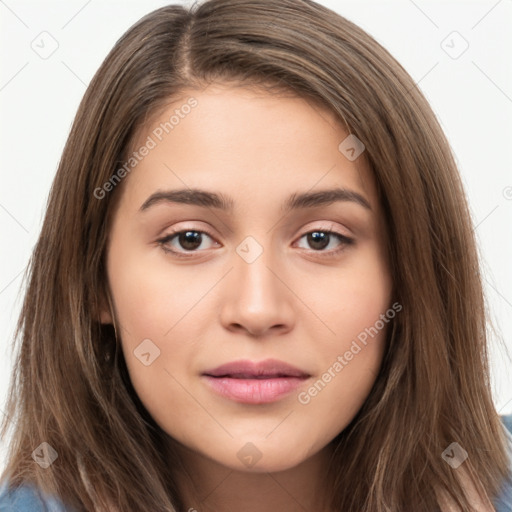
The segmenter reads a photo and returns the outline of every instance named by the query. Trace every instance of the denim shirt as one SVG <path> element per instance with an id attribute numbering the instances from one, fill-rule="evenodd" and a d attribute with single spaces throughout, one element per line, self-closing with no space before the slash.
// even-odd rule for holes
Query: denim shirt
<path id="1" fill-rule="evenodd" d="M 493 504 L 496 508 L 496 512 L 512 512 L 512 415 L 502 416 L 502 420 L 506 428 L 505 431 L 508 441 L 508 458 L 509 462 L 508 464 L 509 470 L 508 475 L 508 479 L 503 483 L 501 491 L 499 495 Z"/>
<path id="2" fill-rule="evenodd" d="M 0 487 L 0 512 L 74 512 L 71 508 L 63 506 L 61 502 L 55 498 L 44 495 L 39 498 L 38 494 L 34 488 L 28 485 L 24 485 L 9 494 L 7 492 L 7 486 L 5 482 Z M 508 441 L 509 471 L 508 479 L 504 482 L 499 496 L 494 500 L 493 504 L 497 512 L 512 512 L 512 415 L 502 416 L 502 420 L 504 425 Z"/>

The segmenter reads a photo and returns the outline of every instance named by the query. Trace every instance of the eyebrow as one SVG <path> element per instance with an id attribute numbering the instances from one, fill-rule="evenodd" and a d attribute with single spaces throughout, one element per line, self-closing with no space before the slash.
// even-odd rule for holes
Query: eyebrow
<path id="1" fill-rule="evenodd" d="M 167 203 L 174 203 L 192 205 L 208 208 L 212 208 L 228 212 L 232 212 L 234 207 L 234 203 L 233 199 L 223 194 L 195 188 L 182 189 L 163 191 L 158 191 L 149 196 L 140 208 L 140 211 L 145 211 L 156 204 Z M 287 212 L 294 210 L 325 206 L 338 202 L 353 202 L 363 207 L 368 210 L 372 210 L 369 201 L 363 196 L 355 191 L 343 188 L 335 188 L 311 192 L 295 193 L 291 194 L 282 206 L 282 211 Z"/>

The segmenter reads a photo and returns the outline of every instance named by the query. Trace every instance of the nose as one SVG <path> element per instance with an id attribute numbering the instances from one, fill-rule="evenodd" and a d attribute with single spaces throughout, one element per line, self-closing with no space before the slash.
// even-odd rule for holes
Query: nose
<path id="1" fill-rule="evenodd" d="M 255 337 L 263 337 L 268 335 L 283 334 L 293 328 L 295 320 L 295 314 L 293 300 L 293 293 L 287 284 L 289 278 L 277 258 L 271 257 L 270 251 L 264 251 L 256 260 L 248 263 L 235 252 L 233 256 L 234 267 L 227 277 L 220 316 L 222 325 L 231 332 L 244 331 Z"/>

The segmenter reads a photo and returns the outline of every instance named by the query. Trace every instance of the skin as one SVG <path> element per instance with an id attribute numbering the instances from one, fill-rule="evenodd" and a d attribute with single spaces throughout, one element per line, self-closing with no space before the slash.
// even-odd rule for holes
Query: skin
<path id="1" fill-rule="evenodd" d="M 199 103 L 138 164 L 123 182 L 110 233 L 107 262 L 108 282 L 116 314 L 116 323 L 131 380 L 143 404 L 179 452 L 187 471 L 176 475 L 187 506 L 202 511 L 329 510 L 323 503 L 325 472 L 331 451 L 330 441 L 349 424 L 369 394 L 382 361 L 386 329 L 382 329 L 307 405 L 298 402 L 298 394 L 308 389 L 350 348 L 352 341 L 390 307 L 392 284 L 385 245 L 386 233 L 374 183 L 363 155 L 351 162 L 337 147 L 349 135 L 331 113 L 303 100 L 220 83 L 201 90 L 188 91 L 141 129 L 133 147 L 140 148 L 155 127 L 193 96 Z M 200 375 L 206 370 L 240 358 L 259 362 L 270 357 L 290 363 L 311 375 L 299 389 L 271 404 L 242 404 L 215 394 Z M 159 202 L 140 212 L 140 207 L 154 192 L 189 187 L 206 189 L 231 197 L 235 206 L 232 213 L 194 205 Z M 349 200 L 283 213 L 280 207 L 292 192 L 316 191 L 338 187 L 349 189 L 366 198 L 371 210 Z M 208 231 L 187 259 L 166 252 L 158 241 L 173 230 Z M 355 241 L 348 246 L 333 235 L 325 249 L 308 241 L 307 232 L 332 230 Z M 248 235 L 255 239 L 264 252 L 250 264 L 235 251 Z M 159 348 L 161 354 L 147 367 L 133 353 L 145 338 Z M 249 468 L 236 455 L 249 442 L 262 454 L 256 464 Z M 177 235 L 166 247 L 187 254 Z M 108 308 L 102 309 L 101 322 L 114 322 Z"/>

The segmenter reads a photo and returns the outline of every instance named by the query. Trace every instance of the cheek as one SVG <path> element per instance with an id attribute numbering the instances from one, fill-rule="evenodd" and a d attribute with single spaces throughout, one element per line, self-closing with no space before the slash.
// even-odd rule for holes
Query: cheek
<path id="1" fill-rule="evenodd" d="M 381 254 L 379 247 L 373 244 L 368 244 L 368 246 L 347 258 L 347 264 L 334 271 L 330 268 L 328 274 L 317 279 L 318 287 L 311 286 L 311 279 L 305 279 L 302 293 L 307 294 L 308 300 L 318 317 L 322 319 L 325 327 L 322 331 L 327 335 L 320 338 L 326 342 L 321 344 L 327 351 L 342 350 L 344 346 L 361 333 L 375 324 L 390 306 L 392 284 L 387 265 Z"/>
<path id="2" fill-rule="evenodd" d="M 181 283 L 179 273 L 167 283 L 156 267 L 140 271 L 135 267 L 131 271 L 128 266 L 123 270 L 114 273 L 118 279 L 117 297 L 116 307 L 123 324 L 122 337 L 122 348 L 131 382 L 139 398 L 150 415 L 168 432 L 174 433 L 180 438 L 186 436 L 189 428 L 184 420 L 190 408 L 190 395 L 186 392 L 187 382 L 184 376 L 197 349 L 194 335 L 184 330 L 187 325 L 187 313 L 197 301 L 198 292 L 190 289 L 185 280 Z"/>
<path id="3" fill-rule="evenodd" d="M 205 282 L 199 279 L 191 266 L 170 266 L 160 248 L 154 248 L 148 253 L 148 247 L 137 248 L 137 243 L 126 240 L 120 234 L 116 245 L 109 255 L 109 270 L 110 284 L 115 300 L 118 316 L 122 321 L 123 330 L 131 337 L 157 338 L 161 339 L 167 333 L 171 334 L 173 329 L 198 301 L 198 297 L 204 294 Z"/>
<path id="4" fill-rule="evenodd" d="M 162 394 L 168 385 L 174 389 L 172 379 L 166 370 L 176 374 L 176 362 L 185 363 L 191 359 L 195 346 L 194 336 L 183 331 L 187 325 L 187 315 L 191 314 L 205 290 L 205 283 L 192 277 L 189 271 L 184 271 L 185 267 L 172 269 L 169 265 L 155 264 L 148 264 L 147 257 L 133 249 L 123 251 L 123 244 L 118 242 L 109 255 L 109 282 L 114 298 L 122 341 L 122 348 L 132 384 L 145 405 L 149 405 Z M 179 368 L 185 368 L 186 364 L 181 364 Z"/>
<path id="5" fill-rule="evenodd" d="M 356 260 L 347 269 L 341 269 L 323 290 L 315 296 L 316 308 L 326 327 L 323 336 L 314 335 L 314 331 L 310 332 L 311 339 L 316 339 L 315 354 L 319 362 L 316 378 L 299 398 L 299 402 L 314 415 L 319 413 L 327 420 L 326 427 L 334 433 L 338 432 L 350 421 L 360 408 L 367 397 L 377 377 L 385 348 L 387 332 L 396 313 L 391 304 L 391 280 L 388 269 L 377 248 L 359 252 Z"/>

